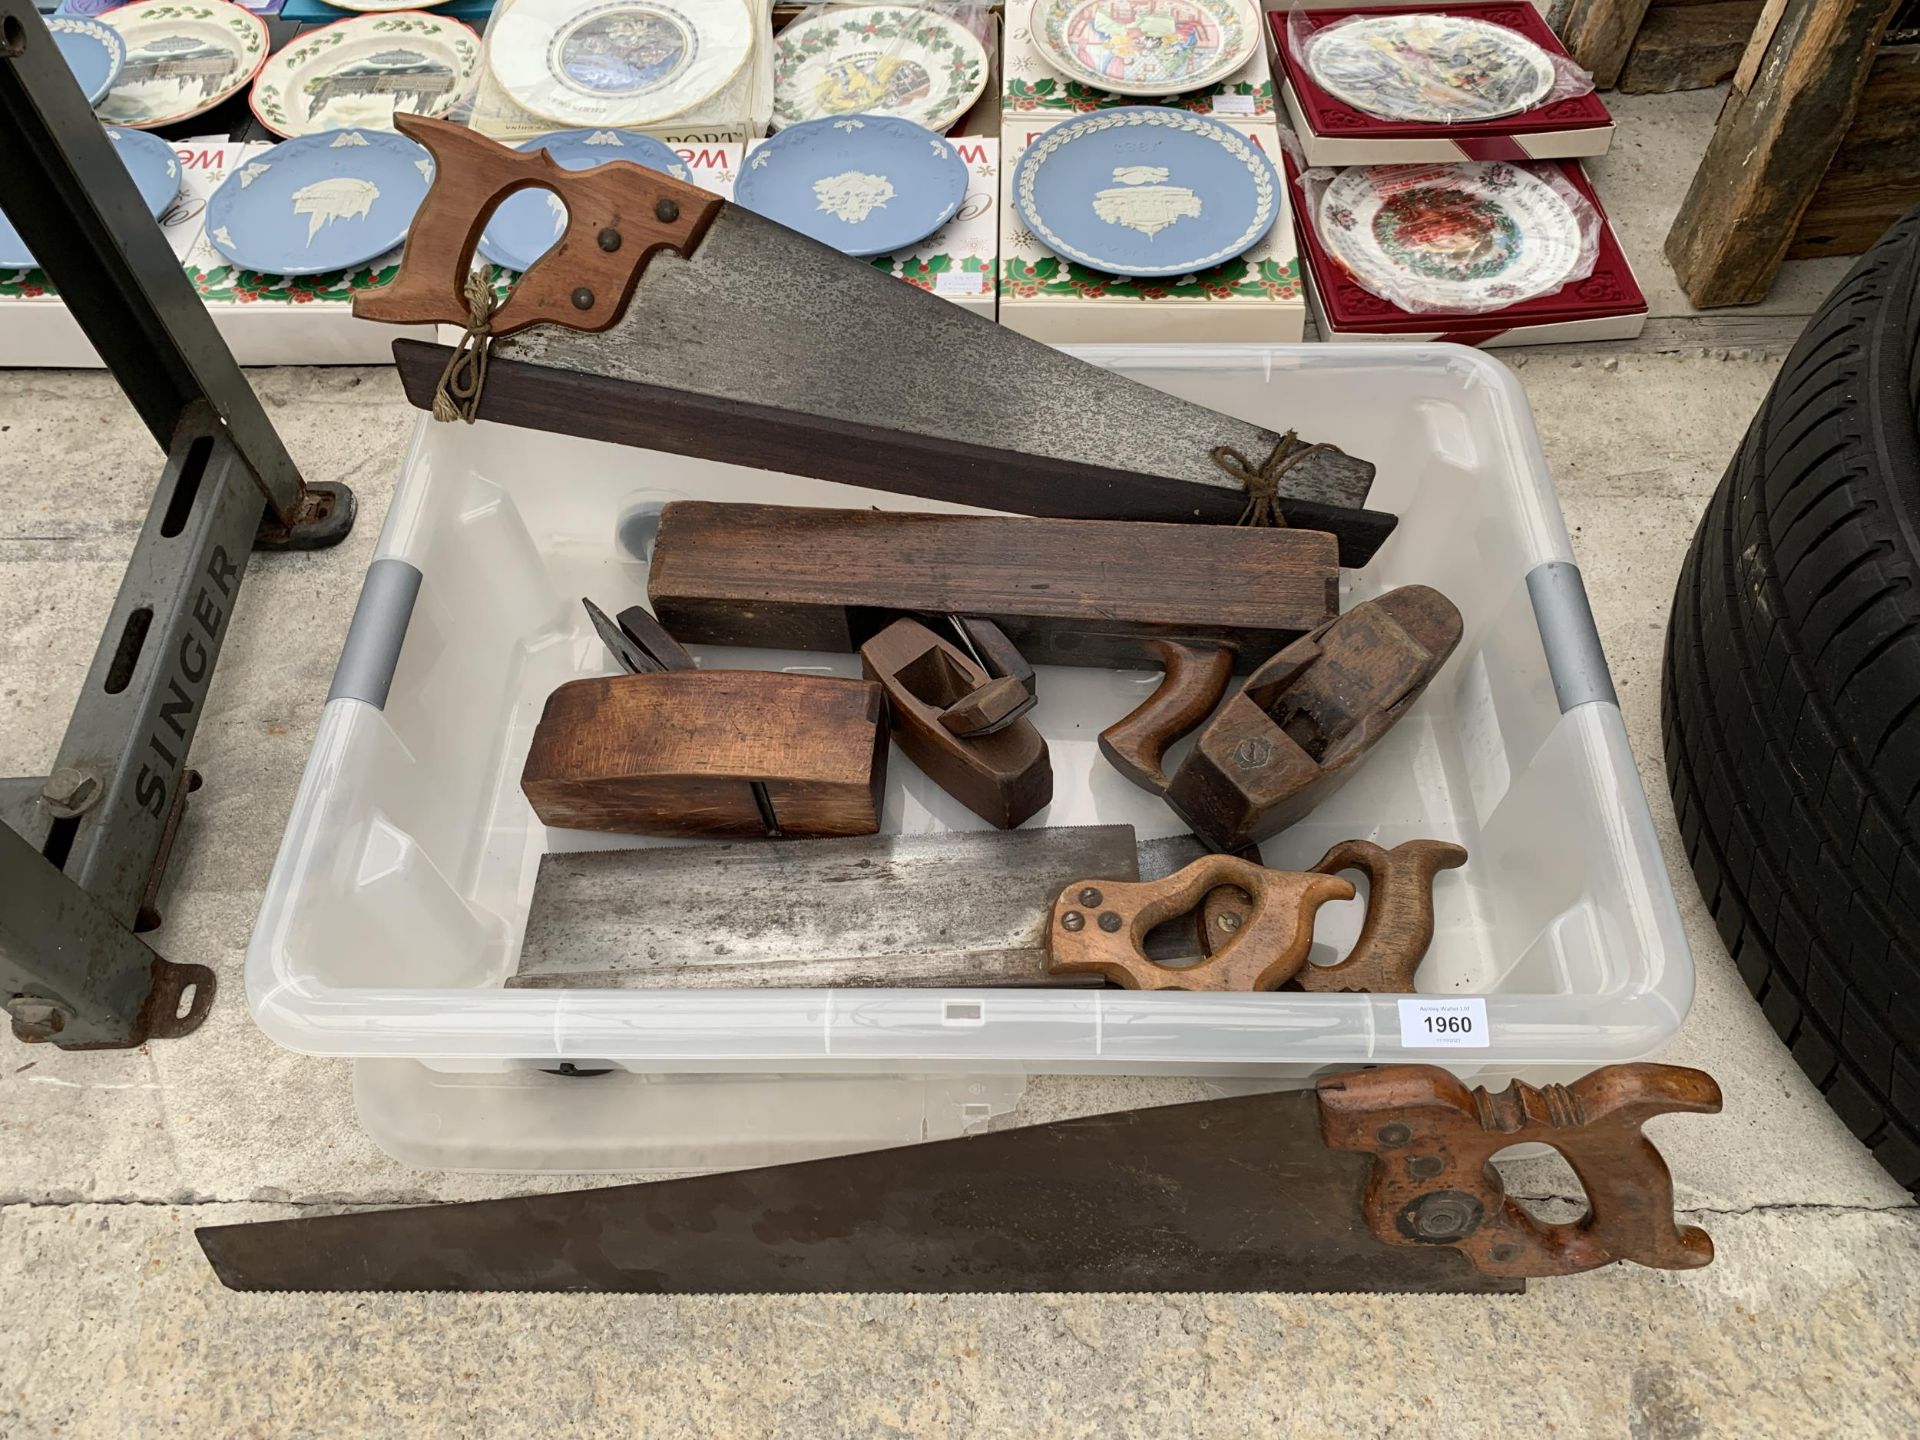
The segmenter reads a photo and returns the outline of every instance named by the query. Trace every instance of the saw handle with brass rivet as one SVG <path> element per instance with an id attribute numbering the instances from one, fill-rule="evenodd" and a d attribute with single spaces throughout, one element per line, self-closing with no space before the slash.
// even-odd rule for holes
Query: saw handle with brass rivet
<path id="1" fill-rule="evenodd" d="M 1311 944 L 1314 913 L 1328 900 L 1354 898 L 1353 884 L 1337 877 L 1270 870 L 1232 855 L 1208 854 L 1170 876 L 1151 882 L 1082 881 L 1063 889 L 1049 918 L 1049 975 L 1099 974 L 1125 988 L 1206 991 L 1255 991 L 1273 989 L 1291 977 L 1304 965 Z M 1212 954 L 1188 966 L 1167 966 L 1145 955 L 1145 937 L 1159 923 L 1193 911 L 1214 888 L 1235 885 L 1254 898 L 1244 926 Z"/>
<path id="2" fill-rule="evenodd" d="M 1648 1062 L 1605 1067 L 1565 1086 L 1536 1087 L 1516 1080 L 1505 1091 L 1472 1090 L 1446 1071 L 1429 1066 L 1400 1066 L 1323 1078 L 1317 1085 L 1323 1138 L 1330 1147 L 1374 1156 L 1363 1203 L 1368 1226 L 1389 1245 L 1449 1245 L 1462 1251 L 1485 1274 L 1516 1277 L 1574 1274 L 1624 1259 L 1665 1270 L 1697 1268 L 1712 1262 L 1714 1245 L 1704 1230 L 1676 1222 L 1671 1175 L 1660 1153 L 1640 1130 L 1648 1119 L 1671 1112 L 1716 1113 L 1722 1107 L 1719 1086 L 1702 1071 Z M 1547 1143 L 1562 1154 L 1582 1183 L 1590 1209 L 1581 1221 L 1541 1222 L 1508 1194 L 1491 1160 L 1500 1150 L 1526 1142 Z"/>
<path id="3" fill-rule="evenodd" d="M 497 339 L 545 322 L 597 333 L 619 320 L 650 258 L 662 247 L 689 255 L 725 202 L 696 186 L 628 162 L 615 162 L 576 172 L 561 168 L 544 149 L 528 153 L 511 149 L 450 121 L 396 113 L 395 128 L 430 152 L 435 166 L 432 185 L 410 229 L 398 275 L 385 287 L 354 294 L 354 316 L 388 323 L 468 325 L 473 319 L 465 290 L 477 242 L 498 205 L 515 192 L 536 187 L 554 192 L 565 206 L 568 226 L 554 246 L 521 276 L 505 303 L 492 313 L 486 332 Z"/>

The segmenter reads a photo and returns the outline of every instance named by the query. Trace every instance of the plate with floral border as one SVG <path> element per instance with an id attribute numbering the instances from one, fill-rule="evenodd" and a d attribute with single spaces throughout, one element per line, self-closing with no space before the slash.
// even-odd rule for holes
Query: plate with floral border
<path id="1" fill-rule="evenodd" d="M 289 138 L 337 128 L 392 129 L 395 110 L 433 117 L 445 115 L 472 91 L 480 67 L 480 41 L 471 27 L 451 18 L 414 12 L 356 16 L 298 36 L 262 68 L 248 100 L 255 115 L 270 131 Z"/>
<path id="2" fill-rule="evenodd" d="M 1035 0 L 1029 13 L 1029 33 L 1041 59 L 1066 78 L 1112 94 L 1139 97 L 1163 97 L 1186 93 L 1219 82 L 1245 65 L 1263 42 L 1259 11 L 1249 0 L 1133 0 L 1122 6 L 1110 0 Z"/>
<path id="3" fill-rule="evenodd" d="M 822 117 L 860 113 L 879 114 L 911 121 L 943 134 L 969 110 L 985 90 L 989 68 L 983 43 L 958 19 L 930 10 L 889 4 L 827 8 L 791 23 L 774 40 L 775 92 L 772 125 L 776 130 Z"/>
<path id="4" fill-rule="evenodd" d="M 125 62 L 126 47 L 117 31 L 93 19 L 53 16 L 45 20 L 57 48 L 86 95 L 89 104 L 96 104 L 111 88 Z"/>
<path id="5" fill-rule="evenodd" d="M 140 0 L 100 15 L 100 21 L 118 33 L 125 47 L 125 61 L 111 88 L 95 108 L 102 121 L 131 128 L 148 129 L 204 114 L 246 86 L 268 59 L 268 31 L 262 18 L 225 0 L 190 0 L 190 4 L 161 0 Z"/>

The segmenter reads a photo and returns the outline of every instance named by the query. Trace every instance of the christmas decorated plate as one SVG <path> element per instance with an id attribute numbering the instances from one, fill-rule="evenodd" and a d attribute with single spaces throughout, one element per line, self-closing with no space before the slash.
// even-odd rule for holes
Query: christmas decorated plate
<path id="1" fill-rule="evenodd" d="M 109 90 L 122 69 L 125 59 L 125 46 L 117 31 L 95 20 L 63 17 L 50 17 L 45 21 L 57 47 L 91 105 L 97 103 Z"/>
<path id="2" fill-rule="evenodd" d="M 1302 58 L 1313 80 L 1335 98 L 1367 114 L 1391 121 L 1447 123 L 1482 122 L 1526 110 L 1548 97 L 1557 76 L 1550 55 L 1528 37 L 1504 26 L 1456 15 L 1420 14 L 1356 18 L 1330 25 L 1307 39 Z"/>
<path id="3" fill-rule="evenodd" d="M 514 0 L 496 11 L 490 32 L 487 60 L 498 83 L 516 102 L 531 113 L 567 126 L 640 126 L 670 119 L 703 103 L 730 82 L 750 57 L 755 25 L 744 0 Z"/>
<path id="4" fill-rule="evenodd" d="M 1034 0 L 1029 17 L 1030 34 L 1043 59 L 1066 78 L 1115 94 L 1144 97 L 1172 96 L 1214 84 L 1243 66 L 1261 43 L 1259 13 L 1250 0 Z"/>
<path id="5" fill-rule="evenodd" d="M 1021 156 L 1012 176 L 1012 201 L 1025 226 L 1047 249 L 1090 268 L 1126 277 L 1180 276 L 1234 259 L 1261 240 L 1278 216 L 1280 190 L 1274 165 L 1245 134 L 1207 118 L 1173 108 L 1132 107 L 1094 112 L 1047 129 Z"/>
<path id="6" fill-rule="evenodd" d="M 734 202 L 853 256 L 893 254 L 932 234 L 953 217 L 966 197 L 968 168 L 948 142 L 910 121 L 874 114 L 808 121 L 784 130 L 749 152 L 735 187 Z"/>
<path id="7" fill-rule="evenodd" d="M 244 87 L 267 61 L 269 35 L 262 19 L 227 0 L 196 0 L 192 3 L 173 3 L 169 0 L 142 0 L 102 14 L 99 22 L 116 31 L 125 46 L 125 60 L 118 77 L 95 109 L 104 121 L 135 128 L 148 129 L 203 114 Z"/>
<path id="8" fill-rule="evenodd" d="M 207 236 L 216 249 L 242 268 L 277 276 L 311 275 L 349 269 L 390 252 L 401 244 L 432 182 L 433 164 L 425 149 L 395 132 L 358 128 L 330 131 L 288 140 L 240 165 L 209 199 L 206 215 Z"/>
<path id="9" fill-rule="evenodd" d="M 135 130 L 107 127 L 107 134 L 132 177 L 149 214 L 157 219 L 174 201 L 181 187 L 180 164 L 172 146 L 162 139 Z M 0 213 L 0 272 L 35 268 L 36 262 L 4 213 Z"/>
<path id="10" fill-rule="evenodd" d="M 479 70 L 479 37 L 464 23 L 422 12 L 357 16 L 300 35 L 267 63 L 254 84 L 249 103 L 260 122 L 278 135 L 294 137 L 345 127 L 391 129 L 395 110 L 429 116 L 443 116 L 471 91 Z"/>
<path id="11" fill-rule="evenodd" d="M 981 97 L 987 81 L 988 61 L 981 40 L 955 19 L 935 11 L 902 6 L 870 5 L 827 9 L 793 23 L 774 38 L 775 93 L 772 124 L 777 129 L 823 117 L 867 113 L 897 117 L 943 134 Z"/>
<path id="12" fill-rule="evenodd" d="M 1363 288 L 1412 310 L 1484 311 L 1555 291 L 1571 278 L 1583 255 L 1582 225 L 1569 200 L 1537 176 L 1504 162 L 1467 162 L 1454 164 L 1357 167 L 1340 172 L 1321 195 L 1314 223 L 1321 242 Z"/>
<path id="13" fill-rule="evenodd" d="M 509 269 L 525 271 L 557 242 L 568 222 L 565 207 L 551 190 L 527 190 L 512 195 L 498 207 L 482 235 L 478 247 L 484 258 Z M 631 162 L 690 181 L 689 169 L 676 152 L 658 140 L 641 135 L 610 130 L 577 129 L 531 139 L 515 147 L 524 152 L 546 150 L 556 163 L 569 170 L 582 170 L 613 161 Z"/>

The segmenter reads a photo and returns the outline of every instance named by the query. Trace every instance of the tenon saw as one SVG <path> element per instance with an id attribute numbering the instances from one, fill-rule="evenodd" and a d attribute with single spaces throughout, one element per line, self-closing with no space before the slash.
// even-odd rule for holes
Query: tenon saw
<path id="1" fill-rule="evenodd" d="M 515 152 L 451 122 L 399 114 L 395 124 L 433 154 L 434 183 L 410 231 L 399 275 L 387 287 L 355 295 L 354 314 L 383 322 L 466 326 L 461 348 L 396 341 L 395 360 L 412 401 L 445 417 L 477 418 L 1020 513 L 1089 518 L 1232 522 L 1260 499 L 1275 501 L 1286 524 L 1338 534 L 1344 564 L 1364 565 L 1394 526 L 1394 516 L 1362 509 L 1375 467 L 1353 456 L 1186 402 L 1030 340 L 687 183 L 625 162 L 566 172 L 544 152 Z M 555 193 L 567 211 L 567 230 L 497 306 L 484 283 L 469 284 L 473 248 L 494 207 L 511 193 L 537 185 Z"/>
<path id="2" fill-rule="evenodd" d="M 198 1229 L 197 1235 L 220 1280 L 234 1290 L 638 1293 L 1292 1291 L 1512 1293 L 1524 1289 L 1524 1277 L 1573 1274 L 1621 1260 L 1670 1269 L 1700 1268 L 1714 1256 L 1707 1233 L 1675 1222 L 1671 1175 L 1640 1127 L 1658 1113 L 1717 1111 L 1719 1088 L 1701 1071 L 1634 1063 L 1599 1070 L 1570 1085 L 1472 1091 L 1442 1069 L 1411 1065 L 1328 1077 L 1311 1089 L 1099 1115 L 978 1136 L 738 1172 L 566 1193 Z M 1565 1155 L 1586 1190 L 1590 1211 L 1578 1222 L 1545 1224 L 1506 1194 L 1490 1157 L 1521 1141 L 1544 1141 Z"/>

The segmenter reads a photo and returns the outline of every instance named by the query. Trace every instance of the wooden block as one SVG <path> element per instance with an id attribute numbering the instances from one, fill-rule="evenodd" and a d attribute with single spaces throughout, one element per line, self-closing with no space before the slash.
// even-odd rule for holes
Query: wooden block
<path id="1" fill-rule="evenodd" d="M 1616 84 L 1648 7 L 1648 0 L 1554 0 L 1547 20 L 1576 63 L 1592 73 L 1597 89 L 1610 89 Z"/>
<path id="2" fill-rule="evenodd" d="M 1664 247 L 1687 298 L 1699 308 L 1758 302 L 1766 296 L 1800 222 L 1854 114 L 1879 39 L 1899 0 L 1786 0 L 1760 54 L 1765 14 L 1736 76 L 1736 82 Z M 1743 95 L 1737 86 L 1742 75 L 1751 75 L 1751 86 Z"/>
<path id="3" fill-rule="evenodd" d="M 521 786 L 542 823 L 561 827 L 667 836 L 754 837 L 768 834 L 750 782 L 761 782 L 782 834 L 793 836 L 858 836 L 878 830 L 888 749 L 881 689 L 869 681 L 757 671 L 684 671 L 585 678 L 564 684 L 552 693 L 533 736 Z"/>
<path id="4" fill-rule="evenodd" d="M 1763 7 L 1763 0 L 1718 0 L 1714 3 L 1657 5 L 1648 12 L 1617 82 L 1622 94 L 1660 93 L 1705 88 L 1721 83 L 1734 73 Z"/>
<path id="5" fill-rule="evenodd" d="M 1147 655 L 1145 642 L 1162 638 L 1196 646 L 1232 645 L 1240 672 L 1337 613 L 1338 557 L 1332 536 L 1312 531 L 684 502 L 665 506 L 651 564 L 649 591 L 655 615 L 682 642 L 850 652 L 902 613 L 976 616 L 994 621 L 1034 664 L 1137 666 L 1160 663 Z"/>
<path id="6" fill-rule="evenodd" d="M 1893 221 L 1920 202 L 1920 45 L 1884 46 L 1878 51 L 1851 124 L 1804 214 L 1788 252 L 1788 259 L 1859 254 L 1870 248 Z"/>

